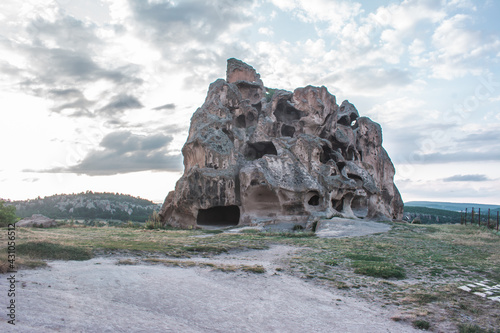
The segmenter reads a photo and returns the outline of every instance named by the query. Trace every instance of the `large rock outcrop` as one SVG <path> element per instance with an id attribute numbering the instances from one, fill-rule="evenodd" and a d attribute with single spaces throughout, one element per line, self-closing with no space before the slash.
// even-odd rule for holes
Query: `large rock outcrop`
<path id="1" fill-rule="evenodd" d="M 46 228 L 58 226 L 55 220 L 40 214 L 33 214 L 32 217 L 28 217 L 21 220 L 16 223 L 17 228 L 18 227 L 33 227 Z"/>
<path id="2" fill-rule="evenodd" d="M 309 227 L 314 221 L 335 216 L 371 219 L 402 219 L 403 201 L 393 181 L 395 169 L 387 153 L 382 146 L 382 131 L 380 125 L 365 117 L 360 117 L 354 105 L 345 100 L 340 106 L 326 88 L 309 86 L 291 91 L 267 89 L 254 68 L 236 59 L 228 59 L 226 79 L 218 79 L 210 85 L 205 102 L 193 115 L 187 141 L 182 149 L 185 169 L 175 188 L 166 198 L 160 213 L 163 221 L 173 226 L 188 228 L 203 225 L 246 225 L 290 222 Z"/>

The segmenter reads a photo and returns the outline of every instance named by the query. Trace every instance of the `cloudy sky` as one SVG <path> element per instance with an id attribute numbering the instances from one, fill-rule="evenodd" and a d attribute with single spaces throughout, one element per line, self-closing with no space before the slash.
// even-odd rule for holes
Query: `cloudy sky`
<path id="1" fill-rule="evenodd" d="M 364 115 L 382 124 L 385 146 L 396 167 L 396 183 L 405 201 L 420 200 L 500 204 L 500 4 L 492 0 L 416 0 L 394 1 L 292 0 L 174 0 L 56 0 L 18 1 L 8 0 L 0 3 L 0 75 L 1 127 L 0 197 L 14 200 L 89 190 L 125 193 L 159 201 L 173 188 L 183 169 L 180 150 L 186 138 L 191 114 L 203 103 L 209 83 L 225 77 L 226 59 L 236 57 L 250 64 L 260 73 L 266 87 L 292 89 L 310 84 L 327 87 L 340 103 L 347 99 Z"/>

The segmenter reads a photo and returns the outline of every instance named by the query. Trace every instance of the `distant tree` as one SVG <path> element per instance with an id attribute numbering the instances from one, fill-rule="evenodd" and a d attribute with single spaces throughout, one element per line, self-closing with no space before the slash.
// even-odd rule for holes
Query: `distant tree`
<path id="1" fill-rule="evenodd" d="M 4 201 L 0 201 L 0 227 L 7 227 L 9 223 L 14 223 L 17 221 L 17 217 L 15 213 L 16 209 L 14 206 L 6 206 L 4 205 Z"/>

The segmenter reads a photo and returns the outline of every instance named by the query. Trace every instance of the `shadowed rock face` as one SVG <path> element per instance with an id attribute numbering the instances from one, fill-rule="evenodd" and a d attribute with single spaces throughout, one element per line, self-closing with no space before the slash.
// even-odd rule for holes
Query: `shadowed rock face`
<path id="1" fill-rule="evenodd" d="M 250 66 L 236 59 L 228 59 L 226 80 L 219 79 L 211 84 L 204 104 L 193 114 L 188 138 L 182 150 L 185 169 L 175 188 L 166 198 L 160 214 L 164 222 L 177 227 L 195 227 L 199 225 L 249 225 L 263 223 L 287 222 L 301 224 L 307 227 L 319 219 L 339 216 L 372 219 L 402 219 L 403 201 L 393 181 L 395 169 L 387 153 L 382 146 L 382 131 L 380 125 L 365 117 L 360 117 L 355 107 L 347 101 L 338 106 L 335 97 L 324 87 L 312 87 L 298 88 L 293 92 L 282 90 L 271 91 L 265 88 L 259 74 Z"/>

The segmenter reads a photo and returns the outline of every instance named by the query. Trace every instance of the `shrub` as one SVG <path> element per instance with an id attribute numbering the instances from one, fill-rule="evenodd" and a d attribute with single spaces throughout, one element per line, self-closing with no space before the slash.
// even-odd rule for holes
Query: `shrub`
<path id="1" fill-rule="evenodd" d="M 14 223 L 17 221 L 17 217 L 15 213 L 16 209 L 14 206 L 6 206 L 4 205 L 4 201 L 0 201 L 0 227 L 7 227 L 9 224 Z"/>
<path id="2" fill-rule="evenodd" d="M 427 330 L 430 328 L 430 323 L 428 321 L 424 320 L 416 320 L 414 321 L 413 322 L 413 326 L 418 329 Z"/>
<path id="3" fill-rule="evenodd" d="M 164 227 L 163 222 L 162 224 L 161 218 L 158 212 L 156 211 L 155 210 L 151 216 L 150 215 L 146 223 L 146 228 L 149 229 L 160 229 Z"/>

